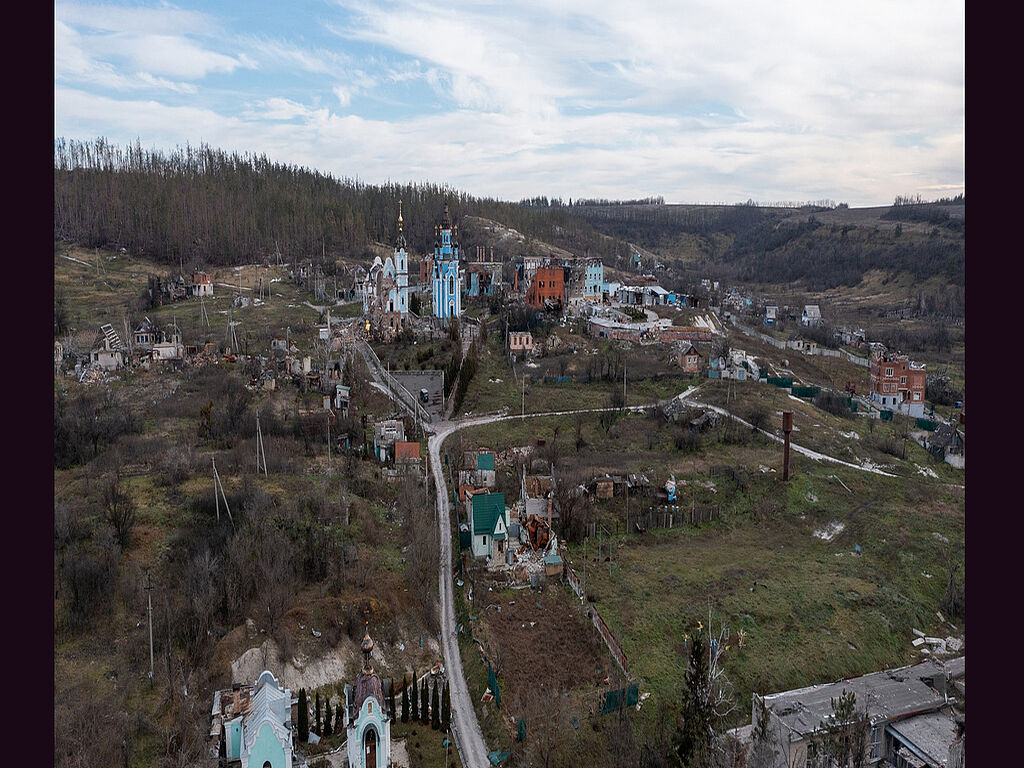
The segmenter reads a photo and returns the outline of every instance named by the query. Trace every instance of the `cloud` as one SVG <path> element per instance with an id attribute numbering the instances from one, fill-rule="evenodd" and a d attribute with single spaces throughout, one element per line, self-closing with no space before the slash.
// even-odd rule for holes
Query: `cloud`
<path id="1" fill-rule="evenodd" d="M 218 18 L 165 5 L 155 9 L 58 4 L 55 25 L 58 134 L 168 136 L 167 146 L 219 135 L 231 147 L 370 181 L 391 179 L 447 182 L 477 194 L 516 198 L 535 195 L 628 197 L 661 194 L 671 201 L 834 198 L 854 205 L 887 203 L 894 195 L 936 188 L 962 188 L 964 173 L 964 67 L 962 3 L 870 3 L 839 7 L 794 1 L 772 4 L 638 1 L 627 6 L 568 0 L 523 0 L 507 12 L 466 0 L 394 0 L 385 4 L 340 0 L 298 36 L 281 27 L 233 35 Z M 153 100 L 122 98 L 119 93 L 150 88 Z M 86 103 L 86 96 L 108 109 L 104 118 Z M 197 84 L 218 74 L 216 92 Z"/>

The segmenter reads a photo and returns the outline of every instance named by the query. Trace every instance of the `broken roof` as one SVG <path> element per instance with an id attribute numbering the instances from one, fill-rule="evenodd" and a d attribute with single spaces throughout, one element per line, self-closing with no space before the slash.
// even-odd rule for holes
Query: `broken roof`
<path id="1" fill-rule="evenodd" d="M 911 751 L 921 753 L 928 758 L 930 764 L 946 766 L 949 758 L 949 749 L 957 737 L 957 728 L 955 718 L 948 711 L 937 711 L 902 719 L 891 724 L 887 727 L 900 736 L 902 740 L 913 747 Z"/>
<path id="2" fill-rule="evenodd" d="M 791 738 L 797 740 L 815 731 L 832 713 L 831 701 L 847 690 L 855 694 L 857 707 L 866 709 L 872 723 L 886 722 L 905 715 L 936 710 L 945 703 L 945 697 L 925 682 L 945 675 L 946 671 L 956 674 L 964 668 L 953 663 L 947 666 L 934 658 L 910 666 L 867 674 L 862 676 L 764 696 L 763 701 L 791 732 Z"/>

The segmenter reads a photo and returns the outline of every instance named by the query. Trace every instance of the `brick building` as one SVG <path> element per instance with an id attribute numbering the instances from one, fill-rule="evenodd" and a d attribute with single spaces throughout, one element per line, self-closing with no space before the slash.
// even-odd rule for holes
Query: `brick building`
<path id="1" fill-rule="evenodd" d="M 560 309 L 565 305 L 565 291 L 564 268 L 555 266 L 539 267 L 534 275 L 527 293 L 527 303 L 532 306 L 544 309 L 545 308 Z"/>
<path id="2" fill-rule="evenodd" d="M 882 409 L 897 411 L 913 417 L 923 417 L 927 374 L 925 365 L 912 362 L 906 355 L 885 352 L 871 356 L 870 365 L 869 400 Z"/>

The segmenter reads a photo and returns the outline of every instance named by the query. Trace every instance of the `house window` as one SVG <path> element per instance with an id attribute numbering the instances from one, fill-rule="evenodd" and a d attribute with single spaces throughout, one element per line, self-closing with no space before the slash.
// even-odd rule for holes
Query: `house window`
<path id="1" fill-rule="evenodd" d="M 894 369 L 892 368 L 886 368 L 885 371 L 885 376 L 890 377 L 894 375 Z"/>
<path id="2" fill-rule="evenodd" d="M 488 546 L 487 545 L 487 537 L 485 534 L 482 538 L 482 542 L 484 547 Z"/>
<path id="3" fill-rule="evenodd" d="M 921 393 L 919 392 L 914 392 L 913 395 L 913 400 L 918 401 L 921 399 Z"/>
<path id="4" fill-rule="evenodd" d="M 906 376 L 901 376 L 900 379 L 900 384 L 906 384 Z"/>

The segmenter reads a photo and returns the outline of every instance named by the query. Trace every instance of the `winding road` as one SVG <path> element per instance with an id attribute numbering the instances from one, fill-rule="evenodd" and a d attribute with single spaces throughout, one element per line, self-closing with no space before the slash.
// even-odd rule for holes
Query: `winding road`
<path id="1" fill-rule="evenodd" d="M 458 642 L 452 571 L 452 536 L 453 524 L 447 486 L 442 468 L 441 451 L 444 441 L 452 434 L 462 429 L 501 421 L 619 410 L 635 412 L 655 407 L 657 402 L 622 408 L 596 408 L 509 415 L 501 413 L 450 421 L 422 423 L 423 428 L 429 435 L 427 449 L 436 492 L 436 504 L 439 540 L 439 592 L 441 612 L 441 642 L 451 695 L 452 733 L 466 768 L 485 768 L 489 765 L 488 752 L 465 678 Z M 831 462 L 861 471 L 892 477 L 897 476 L 874 467 L 857 465 L 790 443 L 793 450 L 812 459 Z M 675 398 L 688 405 L 709 409 L 749 427 L 749 423 L 723 408 L 688 398 L 699 388 L 693 385 Z M 378 388 L 385 392 L 389 391 L 380 380 L 375 366 L 368 365 Z M 761 433 L 775 441 L 782 442 L 782 438 L 760 428 Z"/>

